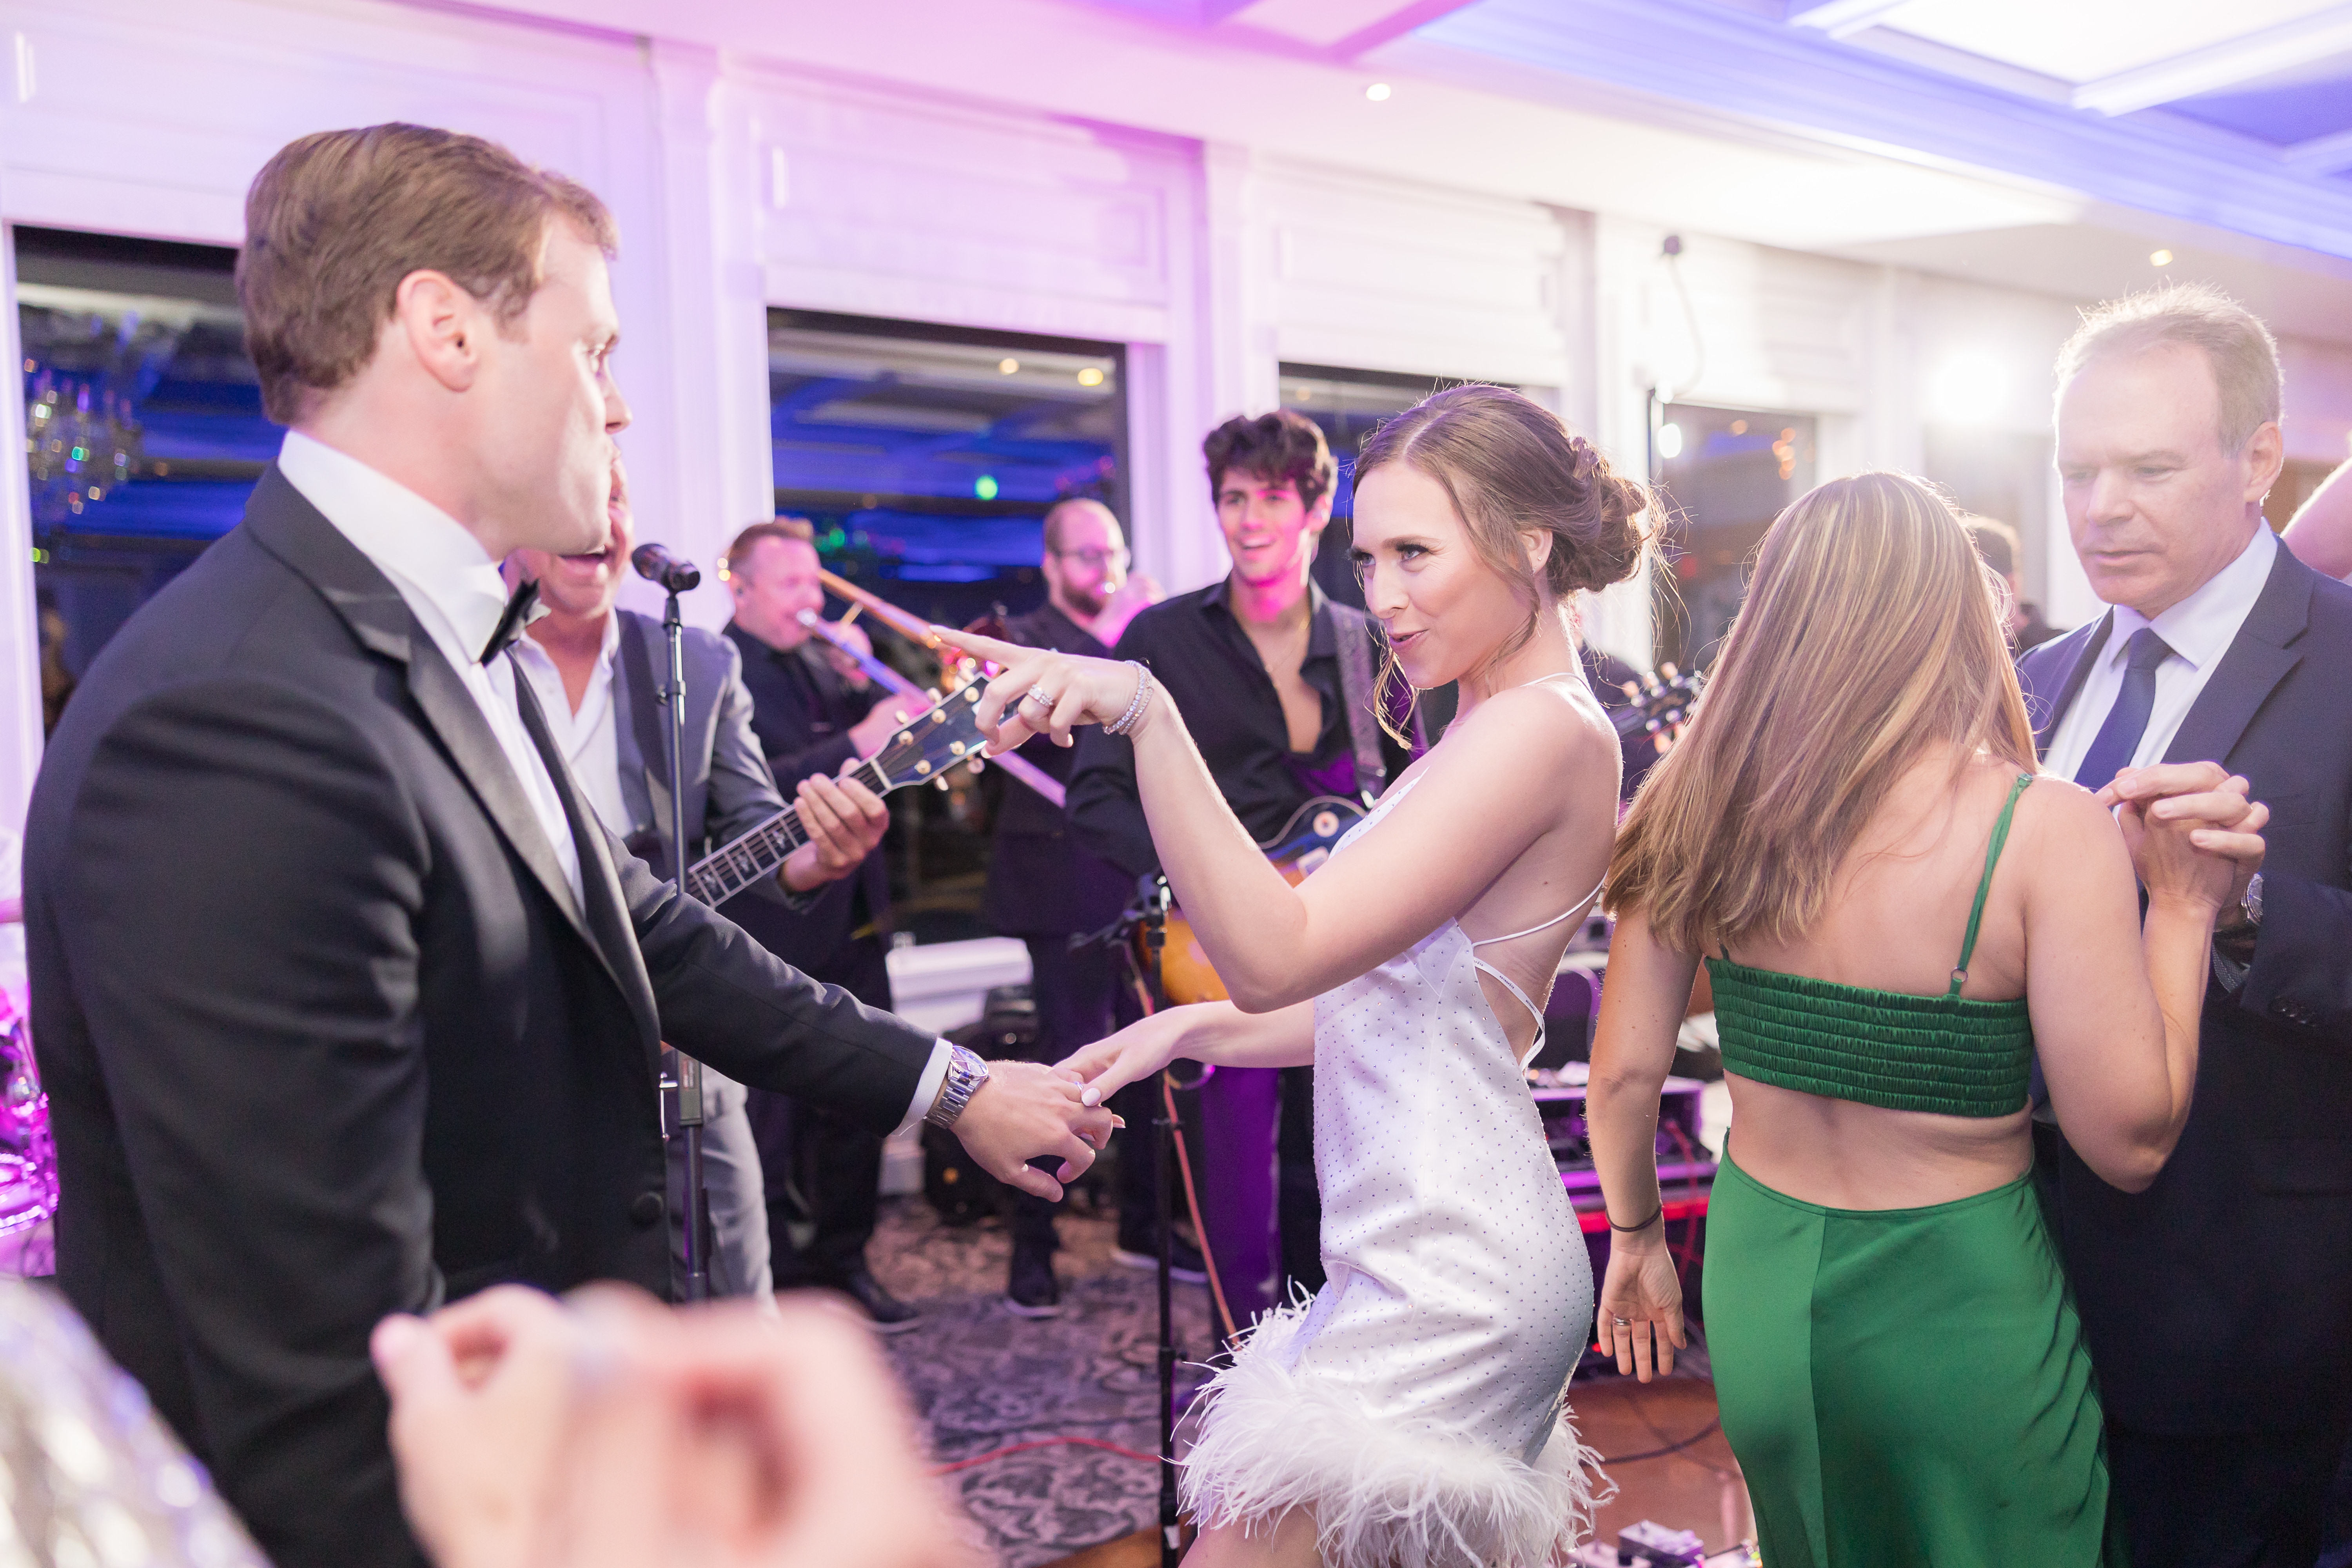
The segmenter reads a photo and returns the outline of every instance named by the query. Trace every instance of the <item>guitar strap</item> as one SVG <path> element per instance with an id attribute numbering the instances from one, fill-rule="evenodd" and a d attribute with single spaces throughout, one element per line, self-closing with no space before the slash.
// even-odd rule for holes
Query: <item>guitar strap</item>
<path id="1" fill-rule="evenodd" d="M 1369 616 L 1354 607 L 1327 600 L 1327 608 L 1332 618 L 1342 694 L 1353 750 L 1359 792 L 1368 805 L 1379 795 L 1388 784 L 1386 765 L 1380 742 L 1381 734 L 1375 710 L 1376 685 L 1372 666 Z"/>

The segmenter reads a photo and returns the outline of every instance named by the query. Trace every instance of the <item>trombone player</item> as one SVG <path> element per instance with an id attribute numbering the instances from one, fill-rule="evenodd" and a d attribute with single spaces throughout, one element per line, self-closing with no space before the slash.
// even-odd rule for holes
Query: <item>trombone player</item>
<path id="1" fill-rule="evenodd" d="M 723 557 L 735 613 L 724 633 L 741 655 L 743 680 L 753 700 L 752 730 L 782 790 L 790 792 L 805 778 L 837 773 L 845 763 L 876 753 L 898 726 L 889 697 L 803 626 L 799 616 L 822 612 L 824 594 L 812 526 L 803 519 L 781 518 L 743 529 Z M 765 1182 L 773 1271 L 778 1288 L 817 1287 L 842 1291 L 856 1301 L 880 1332 L 898 1332 L 916 1327 L 920 1314 L 874 1279 L 866 1257 L 877 1215 L 882 1141 L 861 1125 L 816 1105 L 752 1089 L 749 1110 Z M 747 897 L 730 901 L 726 912 L 771 952 L 816 979 L 841 986 L 866 1005 L 887 1012 L 893 1002 L 886 959 L 889 907 L 887 865 L 878 845 L 855 871 L 826 887 L 802 909 Z"/>

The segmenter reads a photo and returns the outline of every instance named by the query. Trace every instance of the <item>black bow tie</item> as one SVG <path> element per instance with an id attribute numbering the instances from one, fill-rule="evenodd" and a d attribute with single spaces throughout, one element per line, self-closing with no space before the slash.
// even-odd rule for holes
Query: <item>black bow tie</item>
<path id="1" fill-rule="evenodd" d="M 539 583 L 535 580 L 525 580 L 513 591 L 480 657 L 480 663 L 486 666 L 521 637 L 526 626 L 546 612 L 538 605 Z"/>

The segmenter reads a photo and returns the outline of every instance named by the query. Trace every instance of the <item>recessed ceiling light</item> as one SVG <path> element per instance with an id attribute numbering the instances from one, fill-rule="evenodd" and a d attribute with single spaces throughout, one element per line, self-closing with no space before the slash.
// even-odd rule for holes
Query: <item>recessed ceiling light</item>
<path id="1" fill-rule="evenodd" d="M 1010 375 L 1017 373 L 1020 368 L 1019 361 L 1014 358 L 1007 357 L 999 361 L 998 368 L 1001 374 Z"/>
<path id="2" fill-rule="evenodd" d="M 1089 387 L 1099 386 L 1105 379 L 1104 374 L 1098 367 L 1087 366 L 1079 370 L 1076 374 L 1076 380 L 1080 385 Z"/>
<path id="3" fill-rule="evenodd" d="M 1368 86 L 1365 90 L 1365 96 L 1371 101 L 1384 101 L 1390 98 L 1391 89 L 1389 84 L 1382 82 L 1376 82 Z"/>
<path id="4" fill-rule="evenodd" d="M 2174 255 L 2168 248 L 2159 248 L 2150 253 L 2148 259 L 2152 266 L 2160 268 L 2169 265 L 2174 259 Z"/>

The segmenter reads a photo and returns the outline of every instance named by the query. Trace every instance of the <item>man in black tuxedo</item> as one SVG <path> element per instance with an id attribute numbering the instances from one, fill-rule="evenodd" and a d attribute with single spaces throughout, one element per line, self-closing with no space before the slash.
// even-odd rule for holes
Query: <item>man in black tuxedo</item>
<path id="1" fill-rule="evenodd" d="M 832 649 L 814 637 L 796 617 L 821 611 L 824 600 L 813 529 L 803 520 L 785 518 L 753 525 L 738 535 L 726 555 L 728 585 L 736 608 L 724 635 L 740 655 L 744 684 L 752 700 L 751 729 L 780 786 L 788 789 L 877 752 L 897 727 L 895 703 L 860 671 L 843 672 Z M 889 1293 L 871 1273 L 866 1254 L 877 1220 L 882 1142 L 865 1121 L 817 1101 L 752 1089 L 748 1110 L 761 1154 L 769 1206 L 771 1247 L 779 1283 L 819 1286 L 846 1292 L 884 1333 L 910 1331 L 920 1321 L 917 1310 Z M 888 876 L 885 854 L 877 847 L 857 869 L 796 908 L 745 895 L 730 902 L 726 912 L 772 952 L 820 981 L 841 987 L 872 1007 L 888 1009 L 893 1002 L 887 963 Z"/>
<path id="2" fill-rule="evenodd" d="M 274 156 L 250 190 L 238 284 L 268 412 L 293 427 L 238 527 L 132 617 L 94 663 L 48 749 L 30 808 L 26 885 L 34 1018 L 59 1155 L 58 1279 L 73 1305 L 209 1469 L 278 1568 L 361 1568 L 422 1562 L 402 1519 L 368 1336 L 378 1321 L 509 1280 L 559 1289 L 599 1277 L 669 1289 L 656 1055 L 665 1038 L 744 1080 L 821 1099 L 881 1130 L 926 1114 L 952 1124 L 988 1169 L 1050 1194 L 1058 1185 L 1025 1161 L 1055 1152 L 1081 1169 L 1108 1128 L 1045 1070 L 1015 1063 L 980 1081 L 976 1061 L 776 962 L 731 924 L 659 881 L 596 821 L 505 652 L 529 608 L 499 580 L 498 561 L 519 547 L 580 554 L 604 542 L 614 435 L 629 418 L 607 366 L 618 329 L 606 268 L 612 221 L 593 195 L 477 138 L 399 124 L 305 137 Z"/>
<path id="3" fill-rule="evenodd" d="M 2048 767 L 2116 800 L 2145 801 L 2208 786 L 2225 767 L 2271 807 L 2265 861 L 2216 934 L 2193 1109 L 2170 1162 L 2146 1193 L 2127 1195 L 2098 1181 L 2047 1121 L 2036 1128 L 2045 1173 L 2053 1173 L 2062 1246 L 2102 1388 L 2115 1488 L 2140 1567 L 2313 1563 L 2327 1487 L 2352 1421 L 2352 733 L 2343 686 L 2352 661 L 2352 589 L 2313 572 L 2277 544 L 2259 510 L 2282 465 L 2280 374 L 2270 335 L 2252 316 L 2209 289 L 2176 288 L 2102 306 L 2062 353 L 2056 452 L 2074 546 L 2109 614 L 2024 656 L 2019 667 Z"/>

